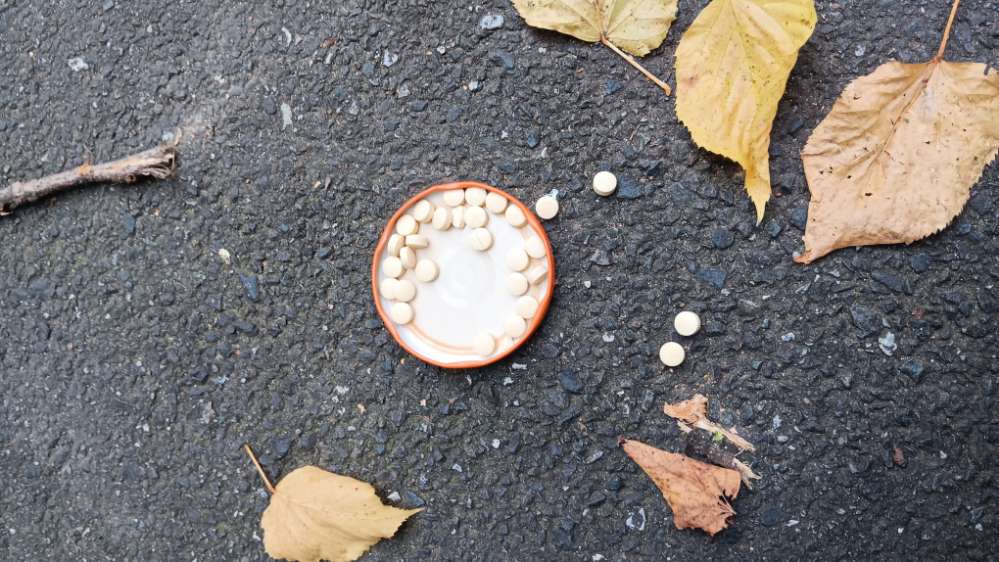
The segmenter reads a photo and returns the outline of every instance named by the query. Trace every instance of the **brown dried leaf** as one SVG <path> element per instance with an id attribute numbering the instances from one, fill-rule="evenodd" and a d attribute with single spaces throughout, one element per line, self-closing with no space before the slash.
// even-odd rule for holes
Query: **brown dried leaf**
<path id="1" fill-rule="evenodd" d="M 719 432 L 734 445 L 744 451 L 754 452 L 755 448 L 752 444 L 731 430 L 726 429 L 710 420 L 706 414 L 708 399 L 704 395 L 695 394 L 691 399 L 673 404 L 665 403 L 663 413 L 677 420 L 678 424 L 683 431 L 690 431 L 694 427 L 713 433 Z"/>
<path id="2" fill-rule="evenodd" d="M 955 3 L 938 55 L 926 64 L 905 64 L 894 61 L 883 64 L 872 73 L 850 83 L 822 123 L 815 129 L 801 153 L 811 195 L 803 252 L 795 261 L 807 264 L 839 248 L 868 245 L 910 243 L 942 230 L 961 212 L 984 168 L 999 152 L 999 73 L 980 63 L 954 63 L 941 60 L 956 7 Z"/>
<path id="3" fill-rule="evenodd" d="M 640 466 L 662 492 L 674 515 L 674 524 L 678 529 L 697 528 L 713 535 L 727 527 L 727 520 L 736 513 L 725 498 L 736 498 L 740 487 L 740 476 L 738 472 L 701 462 L 679 454 L 666 452 L 634 440 L 622 440 L 622 446 L 627 455 Z"/>

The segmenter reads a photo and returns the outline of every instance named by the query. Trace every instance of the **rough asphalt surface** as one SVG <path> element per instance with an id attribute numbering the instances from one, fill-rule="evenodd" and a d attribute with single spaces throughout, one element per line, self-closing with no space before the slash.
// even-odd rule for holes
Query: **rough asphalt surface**
<path id="1" fill-rule="evenodd" d="M 265 560 L 258 523 L 269 499 L 240 446 L 251 441 L 274 478 L 308 463 L 371 481 L 389 503 L 427 508 L 364 560 L 994 560 L 999 547 L 999 362 L 999 165 L 988 166 L 964 212 L 941 234 L 914 245 L 841 251 L 808 268 L 794 264 L 809 198 L 797 152 L 848 81 L 891 58 L 920 63 L 935 54 L 948 2 L 818 2 L 819 26 L 800 56 L 775 123 L 771 163 L 776 195 L 758 228 L 737 167 L 694 147 L 667 97 L 606 49 L 526 27 L 506 0 L 470 5 L 455 1 L 169 2 L 0 0 L 0 185 L 79 164 L 88 149 L 101 161 L 146 148 L 183 127 L 179 176 L 160 183 L 75 190 L 0 218 L 0 560 Z M 408 358 L 383 329 L 369 294 L 370 256 L 385 219 L 410 195 L 433 182 L 467 178 L 491 182 L 530 202 L 557 187 L 563 212 L 546 225 L 557 251 L 558 283 L 553 307 L 538 334 L 511 358 L 479 372 L 449 373 Z M 615 445 L 620 434 L 678 451 L 682 437 L 660 406 L 699 391 L 711 397 L 711 414 L 759 445 L 751 461 L 764 480 L 738 497 L 732 527 L 715 537 L 674 529 L 671 512 L 650 480 Z M 999 63 L 999 5 L 989 0 L 965 0 L 948 49 L 949 58 Z M 661 367 L 655 350 L 672 337 L 672 315 L 685 308 L 701 312 L 706 329 L 684 342 L 689 360 L 674 371 Z M 674 46 L 705 1 L 682 1 L 677 23 L 646 65 L 671 82 Z M 587 188 L 593 173 L 607 166 L 622 177 L 618 196 L 601 200 Z M 487 14 L 505 18 L 495 30 L 479 25 Z"/>

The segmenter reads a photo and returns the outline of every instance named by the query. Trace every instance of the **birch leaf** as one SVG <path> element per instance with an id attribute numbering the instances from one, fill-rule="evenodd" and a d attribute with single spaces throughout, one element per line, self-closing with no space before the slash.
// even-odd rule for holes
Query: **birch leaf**
<path id="1" fill-rule="evenodd" d="M 621 56 L 664 90 L 668 95 L 671 91 L 669 86 L 657 78 L 624 52 L 640 57 L 659 47 L 666 36 L 677 11 L 677 0 L 512 0 L 514 7 L 529 25 L 566 34 L 588 42 L 602 42 Z"/>
<path id="2" fill-rule="evenodd" d="M 695 143 L 708 150 L 736 161 L 745 170 L 745 187 L 756 208 L 757 220 L 761 221 L 771 190 L 768 156 L 772 123 L 799 50 L 812 34 L 817 20 L 813 0 L 712 0 L 683 35 L 676 52 L 677 97 L 676 101 L 677 115 L 689 130 Z"/>
<path id="3" fill-rule="evenodd" d="M 674 514 L 674 524 L 678 529 L 700 528 L 712 536 L 727 527 L 727 520 L 736 513 L 725 498 L 736 498 L 740 487 L 740 474 L 734 470 L 704 463 L 679 454 L 666 452 L 634 440 L 622 440 L 622 446 L 626 454 L 641 467 L 661 491 Z"/>
<path id="4" fill-rule="evenodd" d="M 816 127 L 801 154 L 811 195 L 805 235 L 805 251 L 795 259 L 802 264 L 811 262 L 839 248 L 881 244 L 910 243 L 942 230 L 961 212 L 985 166 L 996 157 L 999 146 L 999 73 L 980 63 L 942 61 L 943 43 L 937 58 L 922 64 L 886 63 L 848 85 L 826 118 Z"/>

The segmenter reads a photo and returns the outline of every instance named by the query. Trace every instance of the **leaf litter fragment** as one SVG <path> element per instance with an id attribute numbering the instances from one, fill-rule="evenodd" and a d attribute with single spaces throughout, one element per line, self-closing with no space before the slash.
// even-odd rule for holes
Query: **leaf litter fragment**
<path id="1" fill-rule="evenodd" d="M 730 444 L 740 451 L 755 452 L 755 447 L 732 430 L 727 429 L 710 420 L 707 415 L 708 398 L 701 394 L 695 394 L 692 398 L 675 404 L 665 403 L 663 413 L 677 420 L 678 427 L 685 433 L 692 433 L 696 428 L 705 432 L 702 443 L 702 436 L 692 436 L 688 441 L 688 452 L 697 452 L 718 465 L 737 470 L 746 486 L 751 488 L 751 480 L 761 479 L 750 467 L 722 448 L 723 442 Z"/>
<path id="2" fill-rule="evenodd" d="M 274 558 L 303 562 L 318 562 L 323 559 L 332 562 L 351 562 L 363 555 L 370 547 L 384 538 L 391 538 L 403 522 L 421 509 L 404 510 L 382 504 L 371 485 L 349 477 L 331 473 L 313 466 L 304 466 L 293 471 L 273 486 L 260 466 L 249 445 L 245 445 L 244 449 L 256 468 L 271 496 L 271 501 L 262 516 L 261 523 L 264 533 L 263 542 L 267 554 Z"/>
<path id="3" fill-rule="evenodd" d="M 660 46 L 676 16 L 678 0 L 512 0 L 514 7 L 530 26 L 556 31 L 589 42 L 600 42 L 615 52 L 663 90 L 668 95 L 672 94 L 670 87 L 642 66 L 627 53 L 641 57 Z"/>
<path id="4" fill-rule="evenodd" d="M 740 486 L 740 474 L 734 470 L 711 465 L 679 454 L 663 451 L 638 441 L 622 439 L 620 443 L 626 454 L 641 467 L 661 491 L 674 515 L 674 524 L 678 529 L 697 528 L 713 535 L 727 527 L 727 520 L 736 513 L 727 500 L 737 498 Z"/>
<path id="5" fill-rule="evenodd" d="M 954 1 L 936 57 L 923 64 L 907 64 L 896 61 L 885 62 L 872 73 L 850 82 L 824 120 L 814 130 L 801 154 L 811 196 L 804 240 L 806 250 L 794 260 L 806 264 L 840 248 L 880 244 L 911 243 L 942 230 L 961 212 L 982 172 L 999 150 L 999 72 L 981 63 L 944 61 L 943 56 L 959 2 Z"/>
<path id="6" fill-rule="evenodd" d="M 798 51 L 811 35 L 817 22 L 813 0 L 713 0 L 701 12 L 682 37 L 676 51 L 676 112 L 698 146 L 736 161 L 745 170 L 745 187 L 756 208 L 757 222 L 761 222 L 771 191 L 769 164 L 769 149 L 771 128 L 790 73 L 796 62 Z"/>

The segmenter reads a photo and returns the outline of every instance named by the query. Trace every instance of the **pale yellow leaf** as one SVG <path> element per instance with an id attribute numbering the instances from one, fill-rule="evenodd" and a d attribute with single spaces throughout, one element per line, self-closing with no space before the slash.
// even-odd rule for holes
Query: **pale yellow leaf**
<path id="1" fill-rule="evenodd" d="M 369 548 L 382 539 L 392 537 L 398 528 L 406 519 L 421 510 L 405 510 L 383 505 L 371 485 L 352 478 L 331 473 L 313 466 L 304 466 L 290 473 L 277 484 L 269 505 L 263 514 L 261 522 L 265 550 L 272 558 L 306 562 L 318 562 L 323 559 L 332 562 L 349 562 L 357 559 Z"/>
<path id="2" fill-rule="evenodd" d="M 676 53 L 677 96 L 676 100 L 677 114 L 699 146 L 738 162 L 745 171 L 745 186 L 756 208 L 758 221 L 762 220 L 764 209 L 771 193 L 768 153 L 772 123 L 799 50 L 812 34 L 817 19 L 813 0 L 712 0 L 683 35 Z"/>
<path id="3" fill-rule="evenodd" d="M 995 158 L 999 145 L 999 73 L 979 63 L 954 63 L 935 60 L 922 64 L 884 63 L 872 73 L 850 83 L 825 119 L 818 125 L 801 153 L 811 195 L 803 254 L 795 260 L 805 264 L 839 248 L 877 244 L 910 243 L 940 231 L 959 214 L 986 165 Z"/>
<path id="4" fill-rule="evenodd" d="M 661 44 L 676 16 L 677 0 L 513 0 L 513 5 L 529 25 L 564 33 L 588 42 L 597 42 L 605 38 L 623 50 L 637 56 L 643 56 Z"/>

